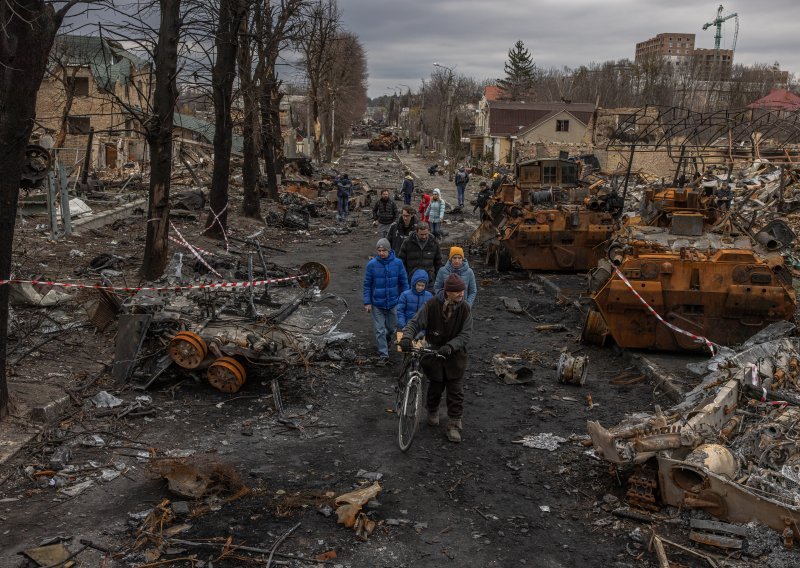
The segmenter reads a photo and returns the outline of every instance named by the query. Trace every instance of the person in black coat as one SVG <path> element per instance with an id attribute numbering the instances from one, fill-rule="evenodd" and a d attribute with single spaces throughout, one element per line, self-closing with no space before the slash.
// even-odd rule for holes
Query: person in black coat
<path id="1" fill-rule="evenodd" d="M 386 238 L 391 224 L 397 219 L 397 206 L 390 197 L 388 190 L 382 190 L 380 198 L 373 207 L 373 225 L 378 226 L 378 233 L 380 238 Z"/>
<path id="2" fill-rule="evenodd" d="M 430 225 L 426 222 L 417 222 L 415 231 L 402 245 L 398 255 L 405 265 L 407 273 L 413 274 L 415 270 L 420 269 L 425 270 L 429 276 L 429 284 L 435 281 L 435 276 L 444 263 L 442 258 L 442 254 L 437 241 L 430 233 Z"/>
<path id="3" fill-rule="evenodd" d="M 417 220 L 412 206 L 407 205 L 402 208 L 400 218 L 391 225 L 387 237 L 396 255 L 399 255 L 400 249 L 404 241 L 414 233 Z"/>
<path id="4" fill-rule="evenodd" d="M 452 442 L 461 442 L 462 419 L 464 402 L 464 378 L 469 359 L 467 348 L 470 341 L 473 327 L 473 319 L 470 308 L 464 299 L 465 283 L 457 274 L 451 274 L 445 282 L 444 289 L 428 301 L 423 306 L 405 327 L 400 344 L 404 352 L 410 351 L 412 341 L 420 331 L 425 330 L 425 339 L 431 347 L 438 350 L 440 357 L 425 357 L 421 363 L 428 381 L 427 403 L 427 424 L 436 427 L 439 423 L 439 407 L 442 395 L 446 390 L 446 402 L 448 419 L 447 438 Z"/>

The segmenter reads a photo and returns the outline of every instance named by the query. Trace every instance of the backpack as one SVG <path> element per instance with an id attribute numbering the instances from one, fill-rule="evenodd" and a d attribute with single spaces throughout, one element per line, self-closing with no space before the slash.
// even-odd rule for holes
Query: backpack
<path id="1" fill-rule="evenodd" d="M 468 176 L 466 172 L 458 172 L 455 179 L 456 183 L 456 185 L 464 185 L 468 183 Z"/>

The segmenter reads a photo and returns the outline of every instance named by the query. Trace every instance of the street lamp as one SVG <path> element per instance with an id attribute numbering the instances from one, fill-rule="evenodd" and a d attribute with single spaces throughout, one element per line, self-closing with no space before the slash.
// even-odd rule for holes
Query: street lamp
<path id="1" fill-rule="evenodd" d="M 437 62 L 433 62 L 433 66 L 448 70 L 447 89 L 446 122 L 444 137 L 444 156 L 446 160 L 448 157 L 448 149 L 450 144 L 451 112 L 452 98 L 453 94 L 452 90 L 453 68 L 448 67 Z M 452 182 L 453 176 L 453 170 L 454 164 L 451 164 L 448 169 L 448 177 Z"/>

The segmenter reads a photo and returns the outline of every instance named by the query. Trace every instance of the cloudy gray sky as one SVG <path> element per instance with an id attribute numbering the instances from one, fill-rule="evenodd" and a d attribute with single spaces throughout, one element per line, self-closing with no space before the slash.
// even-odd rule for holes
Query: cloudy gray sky
<path id="1" fill-rule="evenodd" d="M 368 53 L 369 73 L 369 94 L 373 97 L 389 93 L 401 82 L 418 90 L 421 78 L 429 76 L 434 61 L 455 68 L 457 72 L 480 79 L 501 77 L 509 48 L 519 39 L 525 43 L 539 67 L 576 67 L 583 64 L 634 57 L 635 44 L 663 32 L 696 33 L 696 48 L 714 48 L 714 28 L 703 31 L 701 26 L 715 18 L 719 2 L 700 0 L 357 0 L 339 0 L 344 26 L 358 34 Z M 745 64 L 780 62 L 782 69 L 794 73 L 800 72 L 800 35 L 798 31 L 800 4 L 797 0 L 740 0 L 736 3 L 724 3 L 723 15 L 738 12 L 740 25 L 734 61 Z M 735 25 L 732 19 L 723 25 L 722 48 L 730 48 Z"/>

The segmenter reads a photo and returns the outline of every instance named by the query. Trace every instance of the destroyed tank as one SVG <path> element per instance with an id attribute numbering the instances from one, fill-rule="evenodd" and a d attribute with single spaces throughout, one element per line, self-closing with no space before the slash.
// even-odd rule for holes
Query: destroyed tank
<path id="1" fill-rule="evenodd" d="M 513 266 L 528 270 L 581 272 L 593 268 L 604 254 L 603 244 L 611 237 L 616 227 L 615 214 L 622 205 L 615 192 L 599 194 L 579 186 L 577 163 L 563 158 L 533 160 L 521 163 L 516 167 L 516 183 L 503 185 L 485 207 L 485 220 L 472 236 L 473 242 L 486 245 L 488 263 L 493 264 L 498 271 L 508 270 Z"/>
<path id="2" fill-rule="evenodd" d="M 754 235 L 730 225 L 727 214 L 717 209 L 715 199 L 711 193 L 687 187 L 645 191 L 640 217 L 622 227 L 608 248 L 607 255 L 590 274 L 589 286 L 594 306 L 585 319 L 582 338 L 587 343 L 604 344 L 610 336 L 620 347 L 673 351 L 703 350 L 709 347 L 703 338 L 715 344 L 728 346 L 742 343 L 770 323 L 794 318 L 796 299 L 791 277 L 780 255 L 769 252 L 788 245 L 795 236 L 784 223 L 776 220 Z M 711 228 L 724 229 L 724 233 L 710 232 Z M 664 320 L 659 322 L 653 311 Z"/>

